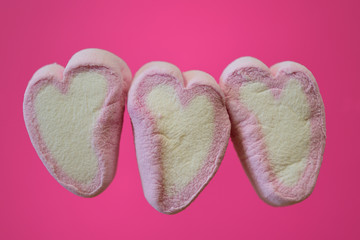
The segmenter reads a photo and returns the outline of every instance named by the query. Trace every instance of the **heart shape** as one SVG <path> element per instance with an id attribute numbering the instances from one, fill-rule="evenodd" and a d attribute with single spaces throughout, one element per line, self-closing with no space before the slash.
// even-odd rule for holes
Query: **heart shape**
<path id="1" fill-rule="evenodd" d="M 35 106 L 36 116 L 40 132 L 47 147 L 60 168 L 71 178 L 78 182 L 85 184 L 89 184 L 96 175 L 98 167 L 96 153 L 92 148 L 91 143 L 93 128 L 99 116 L 101 108 L 105 100 L 107 89 L 107 82 L 104 76 L 95 72 L 86 71 L 77 74 L 69 80 L 69 88 L 64 95 L 53 85 L 46 85 L 39 91 L 35 98 Z"/>
<path id="2" fill-rule="evenodd" d="M 214 175 L 224 155 L 230 134 L 230 124 L 221 90 L 213 78 L 207 74 L 199 71 L 192 71 L 182 74 L 178 68 L 168 63 L 160 62 L 152 62 L 142 67 L 136 75 L 129 92 L 128 110 L 133 125 L 138 163 L 145 196 L 149 203 L 158 211 L 169 214 L 177 213 L 185 208 L 193 201 Z"/>
<path id="3" fill-rule="evenodd" d="M 259 195 L 263 200 L 272 205 L 280 206 L 300 202 L 310 195 L 314 188 L 322 160 L 326 136 L 325 131 L 325 116 L 323 103 L 315 80 L 311 72 L 301 65 L 293 62 L 285 62 L 277 64 L 270 69 L 257 59 L 246 57 L 234 61 L 224 71 L 221 77 L 220 84 L 225 93 L 227 101 L 227 106 L 232 124 L 232 139 L 245 170 Z"/>
<path id="4" fill-rule="evenodd" d="M 278 99 L 275 99 L 272 93 L 264 83 L 256 82 L 243 84 L 240 88 L 239 99 L 241 103 L 252 113 L 257 117 L 258 123 L 261 127 L 261 131 L 264 136 L 264 142 L 267 148 L 270 166 L 281 183 L 290 187 L 294 185 L 299 179 L 306 165 L 307 155 L 309 151 L 310 136 L 311 132 L 310 125 L 310 111 L 306 96 L 303 92 L 300 83 L 294 79 L 290 79 L 282 90 Z"/>
<path id="5" fill-rule="evenodd" d="M 72 192 L 83 197 L 92 197 L 102 192 L 111 182 L 115 174 L 117 161 L 119 140 L 121 131 L 123 114 L 126 96 L 131 78 L 131 74 L 125 62 L 116 56 L 103 50 L 95 49 L 86 49 L 75 54 L 69 62 L 65 70 L 61 66 L 54 64 L 43 67 L 35 73 L 27 88 L 24 99 L 24 119 L 31 140 L 39 156 L 49 171 L 59 183 Z"/>
<path id="6" fill-rule="evenodd" d="M 165 195 L 171 196 L 180 190 L 181 191 L 188 184 L 203 165 L 203 160 L 206 158 L 212 143 L 214 128 L 214 124 L 212 120 L 214 117 L 214 110 L 211 104 L 205 96 L 199 96 L 195 97 L 185 106 L 182 105 L 178 96 L 174 88 L 167 85 L 160 85 L 150 91 L 147 97 L 146 102 L 147 109 L 150 111 L 156 123 L 156 128 L 162 139 L 162 146 L 161 157 L 164 168 L 164 185 Z"/>

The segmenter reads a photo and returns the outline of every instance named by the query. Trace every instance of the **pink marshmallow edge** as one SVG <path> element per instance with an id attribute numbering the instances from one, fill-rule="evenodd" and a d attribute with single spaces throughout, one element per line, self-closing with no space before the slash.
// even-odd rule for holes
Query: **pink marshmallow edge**
<path id="1" fill-rule="evenodd" d="M 114 177 L 116 170 L 124 108 L 127 94 L 131 79 L 131 73 L 125 62 L 113 54 L 104 50 L 96 49 L 85 49 L 75 54 L 70 60 L 65 69 L 61 66 L 54 64 L 48 65 L 43 67 L 36 72 L 30 81 L 27 87 L 24 98 L 23 108 L 25 124 L 29 134 L 32 143 L 37 153 L 45 166 L 53 177 L 64 187 L 75 194 L 84 197 L 93 197 L 104 191 L 111 182 Z M 66 174 L 59 166 L 44 142 L 36 117 L 35 104 L 35 100 L 39 91 L 48 85 L 53 85 L 63 94 L 67 93 L 69 86 L 70 80 L 77 74 L 86 71 L 94 71 L 104 76 L 108 83 L 108 87 L 105 99 L 98 118 L 94 127 L 92 139 L 92 146 L 98 159 L 98 170 L 96 175 L 90 184 L 83 184 L 76 181 Z"/>
<path id="2" fill-rule="evenodd" d="M 233 61 L 224 71 L 220 79 L 220 85 L 226 96 L 226 101 L 229 114 L 232 125 L 231 137 L 235 148 L 243 165 L 245 171 L 259 196 L 267 203 L 274 206 L 283 206 L 293 204 L 301 201 L 307 198 L 312 192 L 315 186 L 319 171 L 321 166 L 325 145 L 326 135 L 325 116 L 324 105 L 315 79 L 310 71 L 300 64 L 292 62 L 285 62 L 279 63 L 269 68 L 257 59 L 249 57 L 244 57 Z M 303 91 L 306 95 L 311 111 L 310 117 L 311 127 L 310 150 L 306 166 L 299 180 L 294 186 L 290 187 L 284 186 L 275 175 L 271 168 L 266 146 L 260 125 L 255 115 L 244 106 L 239 100 L 239 89 L 243 83 L 250 82 L 261 82 L 267 85 L 272 92 L 275 98 L 279 98 L 281 92 L 285 85 L 291 79 L 295 79 L 301 83 Z"/>
<path id="3" fill-rule="evenodd" d="M 143 66 L 138 72 L 135 77 L 129 92 L 128 111 L 132 121 L 139 169 L 145 197 L 152 206 L 159 211 L 168 214 L 173 214 L 181 211 L 187 207 L 200 193 L 210 181 L 216 172 L 223 158 L 229 140 L 231 127 L 224 100 L 222 91 L 214 79 L 209 75 L 203 72 L 197 71 L 193 71 L 185 72 L 183 75 L 177 67 L 168 63 L 160 62 L 152 62 Z M 204 164 L 190 183 L 183 189 L 175 195 L 170 197 L 165 195 L 162 181 L 161 144 L 161 139 L 156 133 L 156 122 L 151 112 L 147 109 L 145 100 L 150 91 L 160 84 L 165 84 L 174 88 L 182 105 L 186 107 L 196 96 L 205 95 L 213 103 L 215 116 L 214 120 L 215 124 L 214 138 L 207 158 Z"/>

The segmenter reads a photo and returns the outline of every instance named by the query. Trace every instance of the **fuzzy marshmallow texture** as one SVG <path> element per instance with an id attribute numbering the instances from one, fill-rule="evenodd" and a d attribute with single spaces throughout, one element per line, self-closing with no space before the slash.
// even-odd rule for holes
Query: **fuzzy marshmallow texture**
<path id="1" fill-rule="evenodd" d="M 171 64 L 163 62 L 152 62 L 143 66 L 137 73 L 129 91 L 128 110 L 133 126 L 138 164 L 145 196 L 149 203 L 158 211 L 168 214 L 174 214 L 186 208 L 202 190 L 214 175 L 220 165 L 226 149 L 230 135 L 230 124 L 222 91 L 214 79 L 208 74 L 198 71 L 190 71 L 182 74 L 178 68 Z"/>
<path id="2" fill-rule="evenodd" d="M 131 79 L 131 73 L 125 62 L 116 56 L 106 51 L 98 49 L 85 49 L 75 54 L 70 60 L 65 69 L 57 64 L 48 65 L 38 70 L 30 81 L 25 93 L 23 109 L 25 122 L 31 141 L 40 158 L 53 177 L 62 185 L 75 194 L 85 197 L 92 197 L 98 195 L 111 183 L 116 171 L 119 143 L 122 125 L 123 113 L 127 94 Z"/>
<path id="3" fill-rule="evenodd" d="M 293 62 L 285 62 L 277 64 L 269 69 L 257 59 L 249 57 L 244 57 L 236 60 L 225 69 L 220 80 L 220 84 L 226 96 L 226 102 L 232 125 L 231 137 L 246 172 L 260 197 L 266 202 L 275 206 L 289 205 L 302 201 L 310 195 L 315 185 L 321 164 L 325 145 L 326 134 L 324 105 L 316 82 L 311 72 L 301 65 Z"/>

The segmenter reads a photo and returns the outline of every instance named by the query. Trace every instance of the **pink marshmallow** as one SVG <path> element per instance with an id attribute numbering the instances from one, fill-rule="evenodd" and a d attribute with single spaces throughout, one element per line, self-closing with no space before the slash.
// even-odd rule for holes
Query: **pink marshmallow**
<path id="1" fill-rule="evenodd" d="M 34 74 L 28 85 L 25 93 L 23 107 L 25 123 L 32 143 L 41 160 L 52 176 L 63 186 L 70 191 L 82 197 L 92 197 L 97 195 L 104 191 L 111 182 L 115 174 L 119 148 L 119 143 L 122 126 L 124 108 L 128 90 L 131 80 L 131 73 L 126 63 L 112 53 L 98 49 L 85 49 L 75 54 L 68 63 L 65 69 L 62 66 L 55 64 L 48 65 L 41 68 Z M 93 151 L 96 161 L 95 165 L 96 169 L 94 177 L 87 182 L 83 182 L 76 180 L 76 176 L 71 176 L 64 170 L 66 166 L 62 166 L 54 154 L 50 150 L 50 146 L 60 144 L 56 141 L 64 141 L 61 139 L 51 139 L 53 132 L 46 132 L 46 136 L 50 136 L 51 141 L 46 142 L 44 132 L 40 129 L 46 129 L 45 127 L 41 128 L 37 109 L 35 104 L 40 92 L 45 88 L 53 86 L 62 97 L 66 99 L 73 80 L 78 74 L 93 73 L 98 74 L 106 79 L 106 88 L 105 98 L 99 109 L 99 114 L 90 132 L 91 137 L 86 144 L 90 147 L 89 151 Z M 45 123 L 50 125 L 50 129 L 61 133 L 62 129 L 52 125 L 51 120 L 55 118 L 59 119 L 65 116 L 53 116 Z M 80 117 L 82 113 L 73 113 L 72 121 L 81 121 Z M 77 159 L 70 159 L 66 152 L 64 156 L 68 164 L 79 160 Z M 50 103 L 47 102 L 39 102 L 39 110 Z M 80 170 L 86 172 L 89 167 L 85 163 Z M 60 106 L 46 106 L 56 110 Z M 84 90 L 80 90 L 80 94 L 87 94 Z M 90 84 L 93 79 L 86 79 Z M 82 129 L 74 129 L 74 131 L 82 131 Z M 84 108 L 94 106 L 87 106 L 84 103 Z M 79 151 L 87 151 L 80 148 Z M 95 97 L 90 95 L 89 99 Z"/>
<path id="2" fill-rule="evenodd" d="M 206 73 L 198 71 L 191 71 L 183 73 L 174 65 L 163 62 L 151 62 L 142 67 L 135 76 L 129 92 L 128 109 L 133 127 L 138 164 L 145 196 L 148 202 L 157 210 L 163 213 L 173 214 L 183 210 L 195 199 L 214 176 L 223 158 L 228 142 L 230 134 L 230 123 L 225 104 L 223 93 L 214 79 Z M 166 185 L 165 176 L 167 171 L 165 162 L 176 165 L 181 156 L 176 156 L 172 159 L 164 159 L 167 144 L 171 144 L 171 134 L 162 130 L 158 125 L 160 120 L 169 117 L 153 112 L 148 106 L 147 100 L 152 91 L 160 86 L 175 91 L 168 100 L 171 104 L 168 108 L 172 107 L 173 96 L 181 104 L 180 111 L 185 111 L 197 99 L 204 97 L 210 104 L 214 114 L 211 118 L 209 126 L 214 126 L 205 129 L 212 136 L 209 142 L 209 148 L 205 147 L 205 142 L 197 145 L 189 144 L 189 151 L 205 151 L 205 159 L 200 159 L 201 165 L 184 187 L 180 187 L 173 183 Z M 185 171 L 195 171 L 191 161 L 185 167 Z M 178 148 L 187 143 L 179 137 Z M 196 122 L 186 123 L 187 129 Z M 180 116 L 176 121 L 186 121 Z M 182 175 L 172 181 L 182 180 Z M 158 107 L 163 103 L 159 102 L 154 107 Z M 182 131 L 178 134 L 187 134 Z M 175 113 L 170 111 L 169 115 Z M 209 114 L 204 111 L 204 115 Z M 185 140 L 187 136 L 183 136 Z"/>
<path id="3" fill-rule="evenodd" d="M 285 62 L 279 63 L 270 68 L 270 69 L 257 59 L 249 57 L 244 57 L 236 60 L 226 67 L 220 78 L 220 85 L 224 92 L 226 97 L 226 103 L 232 126 L 231 137 L 234 145 L 245 171 L 259 196 L 267 203 L 276 206 L 281 206 L 293 204 L 301 201 L 308 197 L 312 192 L 314 188 L 322 161 L 326 138 L 325 115 L 323 102 L 315 79 L 311 72 L 303 66 L 297 63 L 291 62 Z M 275 134 L 269 126 L 263 126 L 260 122 L 260 116 L 249 108 L 244 102 L 240 101 L 240 89 L 244 86 L 250 86 L 247 84 L 256 83 L 264 84 L 267 89 L 258 93 L 259 97 L 269 89 L 275 102 L 280 100 L 285 88 L 290 80 L 300 84 L 302 91 L 305 96 L 309 111 L 309 136 L 308 151 L 304 152 L 299 152 L 306 156 L 305 165 L 299 176 L 295 184 L 285 185 L 276 174 L 270 163 L 275 159 L 270 159 L 270 149 L 265 140 L 265 132 Z M 284 115 L 279 118 L 286 124 L 286 115 Z M 282 144 L 286 144 L 286 141 L 275 148 L 279 150 Z M 289 171 L 288 176 L 290 179 L 293 172 Z M 301 112 L 296 112 L 297 116 L 300 116 Z M 308 133 L 300 133 L 307 137 Z M 302 135 L 299 136 L 300 140 L 303 141 Z M 285 150 L 281 149 L 281 151 L 286 151 L 290 149 L 286 148 Z"/>

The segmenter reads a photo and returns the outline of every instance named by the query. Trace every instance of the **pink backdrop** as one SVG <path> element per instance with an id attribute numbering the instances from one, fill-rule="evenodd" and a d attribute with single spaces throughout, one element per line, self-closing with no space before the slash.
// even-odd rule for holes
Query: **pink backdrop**
<path id="1" fill-rule="evenodd" d="M 295 1 L 216 0 L 212 1 L 107 1 L 15 1 L 2 1 L 0 9 L 0 63 L 2 74 L 0 101 L 1 106 L 0 171 L 1 188 L 0 207 L 0 239 L 192 239 L 360 239 L 359 171 L 360 167 L 358 147 L 359 142 L 360 104 L 359 90 L 360 84 L 357 73 L 360 51 L 360 5 L 358 0 L 324 1 L 307 0 Z M 276 208 L 267 205 L 259 199 L 248 180 L 235 153 L 233 146 L 229 144 L 223 163 L 215 177 L 190 207 L 177 215 L 169 216 L 156 212 L 146 201 L 143 194 L 136 162 L 133 140 L 129 118 L 126 113 L 121 143 L 117 174 L 112 184 L 103 194 L 92 199 L 83 199 L 72 194 L 59 185 L 48 173 L 32 147 L 23 122 L 22 109 L 23 95 L 27 84 L 33 73 L 41 66 L 55 62 L 64 65 L 76 51 L 90 47 L 103 48 L 116 54 L 127 62 L 133 73 L 146 62 L 153 60 L 164 60 L 175 64 L 184 71 L 194 69 L 204 70 L 218 79 L 224 67 L 237 57 L 250 55 L 258 58 L 268 65 L 285 60 L 297 61 L 308 67 L 317 79 L 326 109 L 328 139 L 321 171 L 313 194 L 304 202 L 290 207 Z"/>

